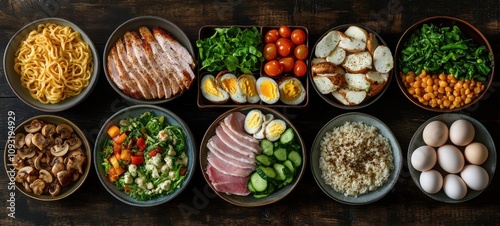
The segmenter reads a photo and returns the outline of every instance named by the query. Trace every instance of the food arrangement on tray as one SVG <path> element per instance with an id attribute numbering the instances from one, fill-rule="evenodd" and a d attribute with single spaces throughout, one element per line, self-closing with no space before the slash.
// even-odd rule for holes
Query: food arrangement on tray
<path id="1" fill-rule="evenodd" d="M 109 83 L 123 98 L 133 103 L 161 104 L 175 99 L 189 90 L 197 78 L 197 104 L 200 109 L 232 108 L 214 121 L 206 132 L 200 147 L 199 160 L 206 183 L 223 199 L 238 206 L 261 206 L 279 201 L 292 191 L 301 178 L 305 168 L 306 149 L 299 132 L 285 116 L 272 108 L 306 108 L 309 103 L 309 80 L 320 96 L 330 104 L 345 110 L 357 109 L 370 105 L 381 97 L 390 84 L 394 66 L 399 86 L 409 99 L 425 109 L 433 111 L 448 111 L 464 109 L 482 97 L 492 82 L 494 67 L 493 53 L 488 42 L 477 29 L 461 20 L 445 17 L 425 19 L 408 29 L 398 44 L 395 60 L 383 39 L 370 28 L 356 25 L 344 25 L 333 28 L 322 35 L 313 48 L 309 49 L 308 29 L 300 26 L 207 26 L 200 28 L 195 52 L 188 38 L 179 27 L 169 21 L 156 17 L 138 17 L 125 22 L 112 33 L 105 47 L 102 64 Z M 193 137 L 187 126 L 179 117 L 165 109 L 149 105 L 136 105 L 114 114 L 102 128 L 97 141 L 93 158 L 98 175 L 104 187 L 120 201 L 137 206 L 152 206 L 167 202 L 182 192 L 194 173 L 195 154 Z M 401 168 L 401 153 L 396 138 L 383 122 L 368 115 L 355 113 L 338 116 L 323 127 L 316 138 L 311 151 L 311 165 L 316 182 L 329 197 L 346 204 L 366 204 L 382 198 L 394 185 Z M 417 186 L 429 196 L 440 201 L 453 203 L 470 200 L 482 192 L 491 182 L 496 165 L 496 152 L 488 131 L 474 119 L 453 115 L 456 121 L 432 122 L 416 131 L 408 150 L 409 169 Z M 79 187 L 88 174 L 90 150 L 83 133 L 73 125 L 61 119 L 53 121 L 49 116 L 48 121 L 35 119 L 23 125 L 24 132 L 16 129 L 15 143 L 16 153 L 10 162 L 16 162 L 16 186 L 28 196 L 42 200 L 56 200 L 67 196 Z M 5 72 L 9 84 L 20 98 L 35 108 L 47 111 L 64 110 L 75 105 L 86 97 L 94 85 L 100 65 L 93 44 L 80 29 L 69 22 L 52 18 L 48 20 L 68 25 L 69 32 L 80 32 L 85 44 L 85 79 L 66 83 L 80 85 L 71 95 L 59 95 L 56 99 L 30 92 L 43 106 L 27 101 L 19 86 L 34 88 L 25 84 L 17 84 L 12 78 L 13 70 L 26 78 L 24 65 L 33 59 L 22 58 L 28 49 L 21 45 L 17 51 L 12 50 L 35 24 L 23 28 L 9 43 L 4 59 L 4 65 L 13 65 Z M 456 133 L 468 137 L 464 142 L 455 141 Z M 446 134 L 440 142 L 431 139 Z M 428 127 L 433 127 L 435 136 L 429 134 Z M 41 28 L 54 26 L 48 24 L 37 24 Z M 26 83 L 34 80 L 20 79 Z"/>
<path id="2" fill-rule="evenodd" d="M 227 27 L 207 26 L 200 28 L 199 37 L 196 43 L 199 51 L 199 93 L 197 99 L 198 107 L 202 109 L 206 108 L 235 107 L 246 104 L 261 104 L 276 107 L 305 108 L 308 102 L 308 81 L 304 76 L 307 70 L 308 44 L 307 29 L 303 27 L 282 25 L 278 27 L 254 26 L 231 26 Z"/>

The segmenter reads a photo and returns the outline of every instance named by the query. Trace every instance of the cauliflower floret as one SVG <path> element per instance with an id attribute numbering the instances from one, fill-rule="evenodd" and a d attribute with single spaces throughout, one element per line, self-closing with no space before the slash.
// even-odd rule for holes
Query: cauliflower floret
<path id="1" fill-rule="evenodd" d="M 164 159 L 166 163 L 166 165 L 170 168 L 174 167 L 173 166 L 173 161 L 172 157 L 167 155 L 167 157 L 166 155 Z"/>
<path id="2" fill-rule="evenodd" d="M 131 173 L 125 173 L 124 177 L 124 181 L 126 184 L 130 184 L 133 183 L 134 180 L 133 179 L 131 175 L 129 174 Z"/>
<path id="3" fill-rule="evenodd" d="M 137 166 L 133 164 L 129 164 L 131 165 L 128 165 L 128 172 L 130 172 L 131 176 L 136 177 L 137 175 Z"/>
<path id="4" fill-rule="evenodd" d="M 157 168 L 153 168 L 152 171 L 152 177 L 155 178 L 159 178 L 160 176 L 160 175 Z"/>
<path id="5" fill-rule="evenodd" d="M 154 186 L 152 182 L 148 182 L 150 183 L 147 183 L 146 187 L 147 185 L 147 189 L 151 190 L 152 188 L 153 190 Z"/>
<path id="6" fill-rule="evenodd" d="M 160 132 L 159 130 L 158 136 L 157 136 L 160 142 L 164 142 L 167 141 L 168 137 L 169 137 L 167 133 L 166 134 L 165 130 L 161 130 Z"/>
<path id="7" fill-rule="evenodd" d="M 166 164 L 161 167 L 161 172 L 163 173 L 167 173 L 170 169 L 170 167 Z"/>
<path id="8" fill-rule="evenodd" d="M 161 167 L 161 154 L 157 154 L 151 158 L 149 162 L 153 165 L 157 167 Z"/>
<path id="9" fill-rule="evenodd" d="M 154 165 L 149 162 L 145 165 L 145 169 L 149 171 L 151 171 L 155 168 L 156 168 Z"/>
<path id="10" fill-rule="evenodd" d="M 172 180 L 175 176 L 175 172 L 174 171 L 170 171 L 168 174 L 169 178 L 172 178 Z"/>
<path id="11" fill-rule="evenodd" d="M 146 188 L 145 181 L 144 182 L 145 178 L 141 176 L 141 177 L 136 178 L 135 181 L 135 182 L 140 188 L 144 188 L 144 189 Z"/>
<path id="12" fill-rule="evenodd" d="M 169 189 L 171 185 L 171 180 L 167 180 L 165 181 L 158 186 L 159 189 L 164 190 L 169 190 Z"/>
<path id="13" fill-rule="evenodd" d="M 175 156 L 176 154 L 176 153 L 173 146 L 171 145 L 169 145 L 169 149 L 167 153 L 167 155 L 171 156 Z"/>
<path id="14" fill-rule="evenodd" d="M 177 161 L 177 164 L 187 166 L 188 164 L 188 158 L 186 154 L 184 153 L 182 153 Z"/>

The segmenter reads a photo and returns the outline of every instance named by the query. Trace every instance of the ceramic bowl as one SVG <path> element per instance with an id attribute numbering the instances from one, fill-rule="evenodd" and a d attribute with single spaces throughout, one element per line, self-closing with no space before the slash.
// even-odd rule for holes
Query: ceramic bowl
<path id="1" fill-rule="evenodd" d="M 390 84 L 393 76 L 394 69 L 390 70 L 387 74 L 387 79 L 385 84 L 379 92 L 375 95 L 371 97 L 367 97 L 360 103 L 356 105 L 346 105 L 342 103 L 333 96 L 332 93 L 322 94 L 315 83 L 312 77 L 312 67 L 318 59 L 315 54 L 317 45 L 329 32 L 337 30 L 343 32 L 351 26 L 357 26 L 365 30 L 366 32 L 374 34 L 379 44 L 387 46 L 387 45 L 383 38 L 376 32 L 368 27 L 360 25 L 354 24 L 344 24 L 332 28 L 324 33 L 318 40 L 310 51 L 310 66 L 308 72 L 308 76 L 314 89 L 323 100 L 334 107 L 346 110 L 354 110 L 363 108 L 368 106 L 372 104 L 378 100 L 385 92 Z"/>
<path id="2" fill-rule="evenodd" d="M 492 47 L 486 37 L 481 32 L 481 31 L 471 24 L 463 20 L 457 18 L 445 16 L 435 16 L 418 21 L 407 29 L 400 38 L 396 47 L 394 60 L 398 63 L 401 56 L 401 51 L 405 48 L 405 44 L 407 41 L 416 30 L 421 29 L 424 24 L 433 24 L 439 27 L 457 26 L 459 28 L 466 38 L 470 38 L 480 45 L 485 45 L 489 53 L 491 54 L 492 64 L 491 70 L 487 77 L 486 81 L 483 82 L 485 89 L 469 103 L 452 109 L 445 108 L 441 109 L 439 106 L 433 107 L 428 104 L 421 103 L 419 100 L 409 93 L 403 81 L 401 69 L 399 63 L 395 67 L 395 75 L 398 86 L 405 96 L 414 104 L 423 109 L 436 112 L 456 112 L 470 107 L 480 100 L 489 88 L 493 80 L 495 67 L 495 60 Z"/>
<path id="3" fill-rule="evenodd" d="M 408 147 L 407 160 L 409 170 L 414 182 L 421 191 L 429 197 L 435 200 L 447 203 L 458 203 L 470 200 L 481 194 L 485 190 L 477 191 L 468 189 L 465 197 L 458 200 L 450 198 L 444 193 L 443 189 L 434 194 L 427 193 L 422 188 L 420 184 L 420 174 L 422 173 L 414 168 L 411 163 L 411 157 L 414 151 L 419 147 L 425 145 L 423 138 L 423 130 L 431 121 L 439 121 L 443 122 L 447 125 L 448 129 L 454 121 L 461 119 L 469 121 L 474 127 L 475 131 L 475 135 L 472 142 L 478 142 L 484 144 L 488 150 L 488 158 L 484 163 L 480 165 L 482 167 L 487 171 L 489 178 L 488 184 L 490 184 L 494 176 L 497 161 L 495 145 L 493 139 L 486 128 L 478 121 L 472 117 L 461 114 L 453 113 L 446 113 L 444 114 L 438 115 L 429 119 L 417 129 L 412 138 Z M 433 169 L 437 170 L 444 177 L 448 174 L 440 168 L 437 162 Z M 458 147 L 463 154 L 465 147 Z M 452 144 L 448 138 L 447 144 Z M 466 165 L 470 163 L 465 162 Z"/>
<path id="4" fill-rule="evenodd" d="M 256 105 L 251 105 L 234 108 L 227 111 L 218 117 L 210 126 L 206 132 L 201 143 L 199 157 L 199 161 L 202 173 L 207 183 L 218 196 L 229 203 L 239 206 L 248 207 L 254 207 L 268 205 L 280 201 L 293 191 L 299 182 L 305 170 L 306 156 L 306 149 L 303 141 L 297 129 L 284 115 L 273 109 L 264 106 Z M 263 198 L 256 198 L 251 194 L 246 196 L 232 195 L 217 191 L 211 181 L 206 169 L 209 162 L 207 158 L 209 150 L 207 146 L 208 141 L 216 134 L 216 129 L 225 118 L 230 114 L 235 112 L 239 112 L 246 114 L 254 109 L 258 109 L 264 114 L 273 114 L 275 119 L 281 119 L 286 122 L 287 128 L 290 127 L 294 129 L 296 139 L 301 148 L 302 164 L 297 168 L 293 180 L 287 185 L 281 188 L 276 188 L 276 190 L 268 196 Z"/>
<path id="5" fill-rule="evenodd" d="M 195 173 L 196 151 L 195 141 L 191 131 L 186 123 L 178 116 L 166 109 L 153 105 L 135 105 L 122 109 L 114 114 L 103 124 L 97 137 L 93 155 L 93 158 L 95 162 L 94 166 L 99 179 L 106 190 L 117 199 L 125 203 L 134 206 L 145 207 L 156 206 L 168 202 L 178 196 L 186 187 Z M 147 201 L 138 200 L 128 195 L 124 192 L 116 188 L 115 184 L 110 182 L 104 168 L 103 163 L 102 151 L 109 136 L 107 133 L 108 129 L 113 125 L 119 125 L 121 119 L 125 119 L 128 117 L 137 117 L 145 112 L 149 112 L 153 113 L 157 116 L 164 116 L 166 121 L 171 125 L 178 126 L 182 129 L 186 137 L 186 154 L 188 158 L 187 175 L 186 177 L 179 187 L 172 193 Z"/>
<path id="6" fill-rule="evenodd" d="M 40 115 L 31 118 L 21 123 L 14 129 L 12 134 L 9 133 L 8 141 L 6 143 L 4 154 L 4 164 L 8 177 L 14 179 L 18 173 L 22 170 L 22 168 L 16 169 L 16 166 L 21 167 L 19 162 L 14 161 L 16 154 L 22 155 L 14 145 L 16 145 L 15 138 L 16 134 L 21 134 L 28 135 L 24 127 L 30 125 L 33 120 L 44 121 L 43 125 L 48 124 L 52 124 L 56 126 L 60 124 L 66 124 L 70 126 L 81 141 L 81 145 L 80 147 L 85 155 L 85 161 L 82 168 L 82 174 L 80 174 L 77 180 L 69 183 L 68 185 L 60 187 L 60 194 L 53 196 L 47 193 L 36 195 L 32 192 L 26 189 L 22 183 L 15 182 L 16 189 L 27 196 L 34 199 L 44 201 L 53 201 L 62 199 L 68 197 L 78 189 L 83 184 L 87 177 L 90 170 L 91 160 L 91 147 L 84 134 L 77 126 L 69 120 L 60 116 L 50 115 Z M 41 163 L 42 159 L 37 160 L 38 154 L 35 153 L 33 157 L 26 156 L 23 165 L 27 167 L 31 166 L 35 172 L 39 172 L 43 169 L 52 172 L 51 164 Z M 51 173 L 53 180 L 57 182 L 57 174 Z M 33 164 L 33 167 L 28 163 L 31 162 L 39 162 L 39 165 Z M 62 157 L 67 158 L 70 151 Z M 55 137 L 59 136 L 59 134 L 55 132 Z M 41 133 L 41 130 L 32 133 Z M 49 186 L 46 182 L 45 186 Z"/>
<path id="7" fill-rule="evenodd" d="M 403 157 L 399 143 L 390 129 L 380 120 L 370 115 L 356 112 L 351 112 L 340 115 L 334 118 L 324 125 L 318 133 L 312 145 L 310 161 L 312 172 L 315 180 L 323 192 L 331 198 L 341 203 L 353 205 L 362 205 L 371 203 L 379 200 L 389 193 L 396 183 L 402 167 Z M 375 190 L 362 194 L 356 197 L 348 196 L 336 191 L 332 186 L 328 185 L 322 177 L 323 172 L 319 165 L 321 153 L 321 142 L 326 133 L 331 131 L 335 128 L 342 126 L 347 122 L 362 122 L 365 124 L 373 126 L 377 129 L 380 134 L 387 138 L 392 149 L 394 169 L 391 170 L 388 180 L 380 187 Z"/>
<path id="8" fill-rule="evenodd" d="M 157 104 L 166 103 L 179 97 L 184 92 L 180 92 L 168 98 L 160 98 L 152 99 L 136 98 L 133 96 L 126 93 L 121 89 L 117 85 L 111 78 L 110 72 L 108 70 L 108 56 L 113 46 L 114 46 L 118 39 L 124 40 L 124 34 L 129 31 L 134 31 L 139 33 L 139 28 L 145 26 L 150 30 L 156 27 L 160 27 L 167 32 L 174 38 L 194 57 L 194 50 L 189 38 L 179 26 L 168 20 L 160 17 L 152 16 L 140 16 L 127 20 L 116 28 L 109 37 L 106 43 L 102 59 L 102 62 L 106 78 L 112 87 L 121 97 L 130 102 L 136 104 Z"/>
<path id="9" fill-rule="evenodd" d="M 6 47 L 3 59 L 4 71 L 7 81 L 13 92 L 26 104 L 36 109 L 47 112 L 59 112 L 70 108 L 78 104 L 88 97 L 98 81 L 100 66 L 99 54 L 92 41 L 83 30 L 75 24 L 67 20 L 60 18 L 46 18 L 34 21 L 26 25 L 13 35 Z M 77 95 L 61 101 L 55 104 L 45 104 L 32 97 L 27 89 L 21 85 L 20 76 L 14 69 L 16 53 L 21 43 L 31 31 L 36 30 L 39 24 L 54 23 L 61 26 L 68 26 L 80 33 L 81 37 L 89 46 L 91 50 L 93 65 L 93 70 L 89 81 L 89 85 L 81 91 L 81 93 Z"/>

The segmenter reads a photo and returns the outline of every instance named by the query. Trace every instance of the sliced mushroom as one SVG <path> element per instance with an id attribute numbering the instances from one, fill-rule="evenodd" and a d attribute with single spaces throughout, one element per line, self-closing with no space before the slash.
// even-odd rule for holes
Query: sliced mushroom
<path id="1" fill-rule="evenodd" d="M 65 143 L 67 143 L 69 147 L 70 152 L 71 151 L 76 149 L 80 147 L 82 143 L 81 141 L 76 134 L 73 133 L 70 139 L 66 140 Z"/>
<path id="2" fill-rule="evenodd" d="M 65 143 L 61 144 L 56 144 L 50 148 L 50 150 L 51 154 L 57 157 L 62 156 L 63 156 L 68 152 L 69 148 L 69 147 L 68 143 Z"/>
<path id="3" fill-rule="evenodd" d="M 22 148 L 18 150 L 18 153 L 19 155 L 22 159 L 31 158 L 34 156 L 35 156 L 36 152 L 34 149 L 27 146 L 23 146 Z"/>
<path id="4" fill-rule="evenodd" d="M 41 153 L 35 158 L 34 163 L 34 165 L 36 169 L 41 170 L 43 169 L 42 164 L 42 156 L 45 154 Z"/>
<path id="5" fill-rule="evenodd" d="M 64 165 L 62 162 L 58 162 L 54 164 L 51 170 L 51 173 L 52 171 L 53 175 L 56 175 L 60 172 L 64 170 L 65 170 L 65 166 Z"/>
<path id="6" fill-rule="evenodd" d="M 30 187 L 35 195 L 40 195 L 42 194 L 45 187 L 45 182 L 41 179 L 37 179 L 31 183 L 30 186 Z"/>
<path id="7" fill-rule="evenodd" d="M 14 145 L 16 149 L 20 149 L 21 148 L 26 144 L 25 139 L 25 135 L 22 133 L 17 133 L 15 136 L 15 143 Z"/>
<path id="8" fill-rule="evenodd" d="M 40 121 L 36 119 L 32 121 L 29 125 L 25 125 L 24 128 L 26 132 L 31 133 L 35 133 L 39 131 L 42 127 L 42 122 L 40 122 Z"/>
<path id="9" fill-rule="evenodd" d="M 19 183 L 23 183 L 24 180 L 30 175 L 34 173 L 34 168 L 30 166 L 25 166 L 27 167 L 24 167 L 19 170 L 18 171 L 15 178 L 15 181 Z"/>
<path id="10" fill-rule="evenodd" d="M 30 184 L 31 183 L 38 179 L 38 175 L 36 173 L 34 174 L 28 175 L 26 178 L 26 182 L 27 180 Z"/>
<path id="11" fill-rule="evenodd" d="M 24 187 L 26 191 L 31 192 L 32 192 L 32 190 L 30 186 L 30 183 L 26 181 L 22 182 Z"/>
<path id="12" fill-rule="evenodd" d="M 59 156 L 57 157 L 55 157 L 51 160 L 50 165 L 53 166 L 57 163 L 63 163 L 64 160 L 63 157 Z"/>
<path id="13" fill-rule="evenodd" d="M 28 133 L 25 137 L 25 142 L 26 146 L 31 147 L 32 143 L 33 134 L 32 133 Z"/>
<path id="14" fill-rule="evenodd" d="M 56 133 L 56 129 L 55 125 L 51 124 L 45 124 L 42 128 L 41 132 L 43 136 L 50 137 L 55 133 Z"/>
<path id="15" fill-rule="evenodd" d="M 63 124 L 59 124 L 56 128 L 56 132 L 61 135 L 59 136 L 63 139 L 69 139 L 74 131 L 72 127 L 67 124 L 61 123 Z"/>
<path id="16" fill-rule="evenodd" d="M 73 169 L 77 170 L 80 174 L 83 174 L 83 165 L 86 161 L 86 159 L 85 155 L 80 148 L 76 150 L 72 151 L 68 156 L 65 161 L 67 161 L 66 165 L 66 169 L 69 170 Z"/>
<path id="17" fill-rule="evenodd" d="M 59 182 L 60 185 L 64 187 L 65 186 L 66 186 L 71 182 L 73 177 L 71 172 L 67 170 L 64 170 L 57 173 L 57 178 Z"/>
<path id="18" fill-rule="evenodd" d="M 50 183 L 49 194 L 54 197 L 60 194 L 61 189 L 61 185 L 60 185 L 57 183 L 52 183 L 51 185 Z"/>
<path id="19" fill-rule="evenodd" d="M 50 172 L 44 169 L 43 169 L 39 171 L 39 179 L 41 179 L 46 183 L 51 183 L 53 180 L 53 178 Z"/>
<path id="20" fill-rule="evenodd" d="M 14 167 L 17 170 L 19 170 L 25 166 L 25 163 L 23 159 L 18 152 L 14 157 L 13 161 Z"/>
<path id="21" fill-rule="evenodd" d="M 79 179 L 80 175 L 80 173 L 76 170 L 72 170 L 72 176 L 73 174 L 72 181 L 77 181 Z"/>
<path id="22" fill-rule="evenodd" d="M 44 137 L 41 133 L 37 133 L 33 135 L 32 142 L 38 149 L 42 151 L 43 149 L 49 145 L 49 140 Z"/>

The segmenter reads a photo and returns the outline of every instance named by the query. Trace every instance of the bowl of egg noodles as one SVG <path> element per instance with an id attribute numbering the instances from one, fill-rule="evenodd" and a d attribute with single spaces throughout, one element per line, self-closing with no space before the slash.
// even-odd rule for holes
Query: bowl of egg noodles
<path id="1" fill-rule="evenodd" d="M 3 60 L 6 79 L 13 92 L 24 102 L 35 109 L 47 112 L 54 112 L 66 110 L 76 105 L 82 101 L 90 94 L 98 79 L 99 67 L 99 55 L 93 43 L 81 28 L 69 21 L 59 18 L 46 18 L 29 23 L 17 32 L 11 39 L 6 47 Z"/>

